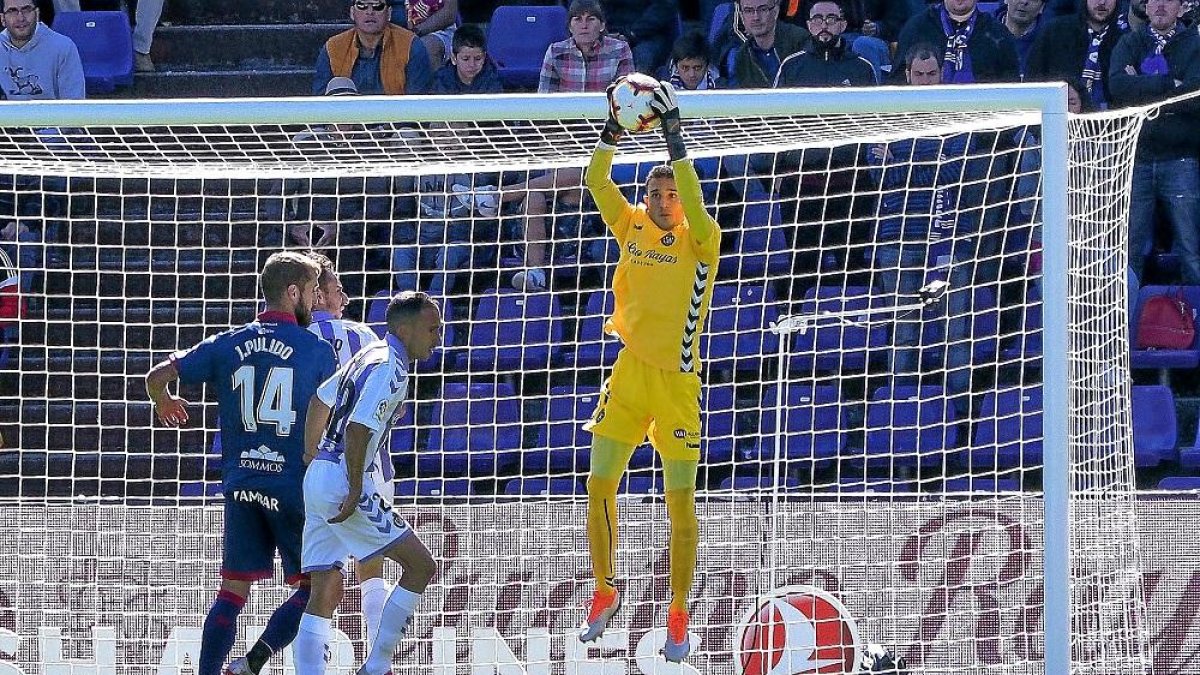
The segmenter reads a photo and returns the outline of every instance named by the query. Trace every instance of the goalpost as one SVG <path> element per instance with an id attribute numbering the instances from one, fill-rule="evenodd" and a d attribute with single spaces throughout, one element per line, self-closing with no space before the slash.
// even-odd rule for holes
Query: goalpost
<path id="1" fill-rule="evenodd" d="M 860 643 L 879 643 L 908 660 L 910 673 L 1145 673 L 1148 669 L 1147 617 L 1140 587 L 1129 404 L 1125 235 L 1133 152 L 1144 110 L 1068 118 L 1064 85 L 680 93 L 687 144 L 723 233 L 722 259 L 703 349 L 705 434 L 698 498 L 701 538 L 692 628 L 697 647 L 687 666 L 667 666 L 659 656 L 668 597 L 661 473 L 648 447 L 637 450 L 622 492 L 620 568 L 628 602 L 600 646 L 581 646 L 573 635 L 590 589 L 583 502 L 589 438 L 577 428 L 589 416 L 616 346 L 601 331 L 617 252 L 588 200 L 572 193 L 599 134 L 601 95 L 0 103 L 0 216 L 25 241 L 5 242 L 29 309 L 7 329 L 0 371 L 0 499 L 12 514 L 0 564 L 0 652 L 15 655 L 15 673 L 190 673 L 221 559 L 215 406 L 185 387 L 196 413 L 182 432 L 155 428 L 140 378 L 162 356 L 252 318 L 260 305 L 255 275 L 269 253 L 325 237 L 353 302 L 346 316 L 370 321 L 395 285 L 430 287 L 447 308 L 445 346 L 417 370 L 414 404 L 389 445 L 398 473 L 397 504 L 442 565 L 396 661 L 396 672 L 499 674 L 845 672 L 826 620 L 796 601 L 796 587 L 821 589 L 846 609 Z M 659 133 L 625 136 L 615 160 L 614 178 L 635 201 L 648 168 L 666 157 Z M 344 672 L 364 654 L 354 590 L 337 618 L 331 672 Z M 239 627 L 251 641 L 284 591 L 270 582 L 256 588 Z M 513 289 L 513 276 L 531 265 L 547 270 L 549 289 Z M 547 260 L 529 260 L 524 244 L 541 223 Z M 524 181 L 558 173 L 558 193 Z"/>

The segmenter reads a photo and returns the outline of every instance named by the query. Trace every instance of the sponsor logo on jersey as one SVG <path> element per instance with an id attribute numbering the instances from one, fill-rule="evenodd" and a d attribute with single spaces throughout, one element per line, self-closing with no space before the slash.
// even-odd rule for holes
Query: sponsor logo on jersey
<path id="1" fill-rule="evenodd" d="M 257 503 L 263 508 L 271 511 L 278 512 L 279 510 L 278 498 L 266 496 L 256 491 L 244 490 L 234 490 L 232 493 L 235 500 L 250 503 Z"/>
<path id="2" fill-rule="evenodd" d="M 829 673 L 859 673 L 862 650 L 856 623 L 844 606 L 829 593 L 817 587 L 798 585 L 776 589 L 762 596 L 757 604 L 745 615 L 735 635 L 735 664 L 737 675 L 803 675 Z"/>
<path id="3" fill-rule="evenodd" d="M 627 251 L 631 256 L 648 261 L 670 264 L 678 262 L 677 256 L 654 249 L 642 249 L 633 241 L 629 241 L 626 246 Z"/>
<path id="4" fill-rule="evenodd" d="M 265 445 L 261 445 L 257 448 L 247 449 L 240 454 L 239 468 L 272 473 L 282 473 L 286 459 L 282 454 L 272 450 Z"/>
<path id="5" fill-rule="evenodd" d="M 676 239 L 673 233 L 668 232 L 660 239 L 660 243 L 664 246 L 670 246 L 675 243 Z"/>

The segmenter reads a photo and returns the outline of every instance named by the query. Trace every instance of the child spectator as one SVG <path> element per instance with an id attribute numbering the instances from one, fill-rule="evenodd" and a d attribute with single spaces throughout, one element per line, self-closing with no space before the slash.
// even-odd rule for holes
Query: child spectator
<path id="1" fill-rule="evenodd" d="M 466 24 L 454 33 L 450 63 L 441 67 L 435 75 L 432 92 L 436 94 L 479 94 L 500 93 L 504 90 L 496 67 L 487 54 L 485 33 L 475 24 Z"/>
<path id="2" fill-rule="evenodd" d="M 717 73 L 710 63 L 709 54 L 709 47 L 703 34 L 694 32 L 680 37 L 673 45 L 669 67 L 669 80 L 677 89 L 696 90 L 715 89 Z"/>

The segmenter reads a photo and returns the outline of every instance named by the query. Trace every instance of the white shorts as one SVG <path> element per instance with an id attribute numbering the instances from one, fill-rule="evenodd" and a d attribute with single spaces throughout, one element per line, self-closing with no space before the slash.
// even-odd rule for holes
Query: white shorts
<path id="1" fill-rule="evenodd" d="M 391 508 L 390 489 L 384 490 L 390 496 L 385 497 L 370 475 L 364 480 L 363 494 L 358 507 L 348 519 L 340 523 L 331 524 L 327 521 L 337 514 L 348 491 L 348 485 L 344 471 L 340 464 L 324 460 L 314 460 L 307 470 L 304 481 L 305 517 L 302 546 L 302 572 L 324 571 L 332 569 L 344 569 L 349 557 L 362 561 L 374 558 L 412 533 L 411 527 Z"/>

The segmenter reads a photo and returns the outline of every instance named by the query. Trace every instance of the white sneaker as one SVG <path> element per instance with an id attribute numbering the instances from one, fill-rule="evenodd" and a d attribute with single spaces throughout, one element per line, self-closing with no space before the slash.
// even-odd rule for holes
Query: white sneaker
<path id="1" fill-rule="evenodd" d="M 497 186 L 491 185 L 480 186 L 473 191 L 469 186 L 454 184 L 451 188 L 455 198 L 460 206 L 472 209 L 482 216 L 487 217 L 495 217 L 499 210 L 499 198 Z"/>

